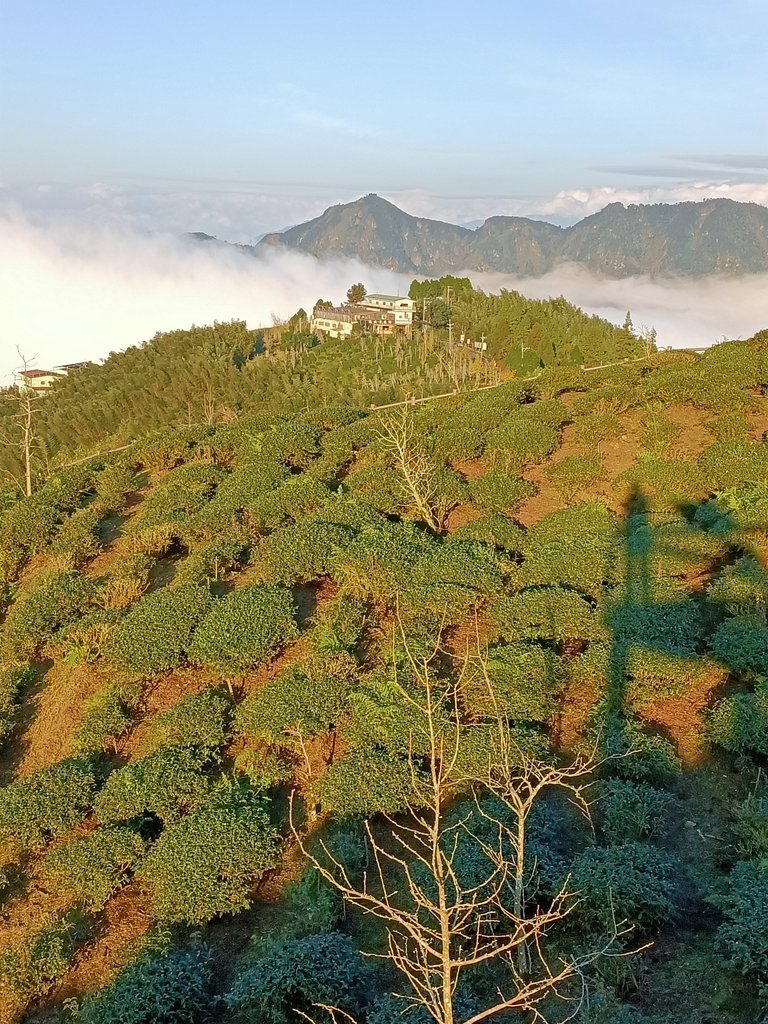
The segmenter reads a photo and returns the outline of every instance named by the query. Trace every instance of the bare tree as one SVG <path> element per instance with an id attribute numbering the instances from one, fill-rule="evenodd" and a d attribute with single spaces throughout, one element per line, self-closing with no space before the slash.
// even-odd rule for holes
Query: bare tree
<path id="1" fill-rule="evenodd" d="M 390 455 L 401 478 L 403 495 L 407 502 L 412 505 L 418 516 L 433 530 L 440 530 L 447 510 L 440 508 L 439 494 L 435 484 L 436 470 L 432 461 L 419 443 L 410 410 L 407 405 L 401 407 L 396 413 L 384 420 L 378 437 Z"/>
<path id="2" fill-rule="evenodd" d="M 21 364 L 16 371 L 16 376 L 22 379 L 17 384 L 12 399 L 15 409 L 10 418 L 12 422 L 0 438 L 0 445 L 14 451 L 21 465 L 23 476 L 23 483 L 7 470 L 6 472 L 27 497 L 33 493 L 33 460 L 41 445 L 35 427 L 37 404 L 40 398 L 30 386 L 23 375 L 30 369 L 30 360 L 17 349 Z"/>
<path id="3" fill-rule="evenodd" d="M 461 727 L 457 687 L 438 694 L 427 658 L 412 661 L 421 684 L 419 700 L 402 689 L 402 698 L 428 735 L 427 777 L 413 776 L 414 795 L 402 817 L 383 816 L 385 830 L 365 825 L 371 865 L 359 882 L 322 842 L 320 856 L 310 850 L 291 821 L 298 845 L 324 880 L 349 903 L 385 922 L 388 951 L 383 955 L 407 982 L 406 1002 L 423 1007 L 437 1024 L 477 1024 L 505 1011 L 525 1011 L 531 1021 L 546 1022 L 544 1003 L 562 1000 L 568 1005 L 563 1021 L 573 1019 L 587 998 L 585 968 L 612 949 L 629 928 L 616 923 L 596 948 L 566 956 L 548 956 L 546 939 L 555 927 L 566 919 L 579 901 L 566 880 L 555 894 L 537 903 L 532 895 L 531 863 L 526 861 L 527 825 L 535 804 L 545 790 L 560 790 L 588 817 L 587 779 L 596 766 L 594 759 L 580 758 L 565 767 L 536 760 L 519 748 L 501 714 L 491 725 L 487 762 L 471 773 L 461 768 Z M 506 978 L 488 1005 L 455 1018 L 455 996 L 465 973 L 486 963 L 500 968 Z M 484 856 L 482 877 L 468 879 L 461 867 L 459 851 L 468 842 Z M 458 793 L 465 794 L 464 812 L 448 809 Z"/>

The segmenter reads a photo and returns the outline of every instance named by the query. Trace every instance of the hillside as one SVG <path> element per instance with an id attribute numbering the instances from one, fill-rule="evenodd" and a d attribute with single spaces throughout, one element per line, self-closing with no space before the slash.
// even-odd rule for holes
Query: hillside
<path id="1" fill-rule="evenodd" d="M 764 332 L 751 341 L 718 345 L 702 356 L 668 353 L 592 371 L 561 364 L 478 391 L 380 411 L 315 400 L 330 379 L 351 380 L 340 347 L 319 346 L 318 392 L 298 354 L 299 403 L 281 410 L 259 405 L 236 416 L 151 430 L 119 452 L 54 472 L 38 491 L 0 514 L 0 1019 L 9 1024 L 77 1021 L 81 1024 L 285 1024 L 330 1004 L 362 1024 L 394 1024 L 404 1018 L 399 996 L 422 998 L 396 961 L 362 958 L 402 939 L 403 922 L 428 926 L 437 894 L 466 901 L 449 914 L 454 956 L 487 951 L 487 960 L 461 968 L 455 999 L 466 1018 L 522 991 L 560 964 L 578 964 L 536 1006 L 551 1021 L 561 1021 L 587 983 L 591 996 L 576 1019 L 595 1024 L 755 1024 L 766 1012 L 768 641 L 768 340 Z M 519 845 L 514 796 L 539 777 L 550 781 L 531 804 Z M 427 859 L 413 832 L 436 805 L 439 828 Z M 104 367 L 104 404 L 124 401 L 115 375 Z M 546 921 L 522 947 L 516 929 Z M 422 1003 L 404 1016 L 415 1024 L 428 1020 Z M 386 386 L 398 387 L 403 349 Z M 532 1014 L 504 1011 L 503 1020 L 527 1022 Z"/>
<path id="2" fill-rule="evenodd" d="M 409 215 L 374 194 L 351 203 L 331 207 L 317 218 L 281 233 L 267 234 L 258 245 L 292 247 L 316 256 L 348 256 L 393 270 L 430 276 L 467 271 L 491 271 L 538 277 L 564 263 L 580 264 L 601 275 L 618 278 L 643 275 L 664 277 L 759 273 L 768 271 L 768 207 L 724 199 L 628 207 L 617 202 L 567 228 L 520 217 L 491 217 L 475 230 Z"/>
<path id="3" fill-rule="evenodd" d="M 646 345 L 636 336 L 562 300 L 530 300 L 512 291 L 490 297 L 471 288 L 451 307 L 457 331 L 488 336 L 488 359 L 460 345 L 449 346 L 446 327 L 419 327 L 412 337 L 319 341 L 306 332 L 307 315 L 302 309 L 283 326 L 251 332 L 241 321 L 158 334 L 144 345 L 133 346 L 60 381 L 35 409 L 35 430 L 40 442 L 34 453 L 36 467 L 75 458 L 105 447 L 117 447 L 151 429 L 200 422 L 215 422 L 246 412 L 277 414 L 344 404 L 359 407 L 384 404 L 410 394 L 419 396 L 496 381 L 503 372 L 535 369 L 540 365 L 607 362 L 644 353 Z M 12 418 L 17 409 L 13 392 L 0 392 L 0 438 L 15 436 Z M 19 461 L 14 447 L 0 446 L 0 471 L 20 477 Z M 525 351 L 524 368 L 518 356 Z"/>

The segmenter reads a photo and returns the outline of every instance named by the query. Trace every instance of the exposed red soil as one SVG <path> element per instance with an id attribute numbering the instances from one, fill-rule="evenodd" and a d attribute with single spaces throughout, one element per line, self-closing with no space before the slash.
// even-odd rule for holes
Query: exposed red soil
<path id="1" fill-rule="evenodd" d="M 562 700 L 559 714 L 555 723 L 553 741 L 559 749 L 567 752 L 574 750 L 583 736 L 591 713 L 604 694 L 598 680 L 588 681 L 581 679 L 566 687 Z"/>
<path id="2" fill-rule="evenodd" d="M 665 413 L 669 419 L 680 427 L 680 433 L 673 443 L 675 457 L 693 461 L 697 459 L 701 453 L 715 443 L 716 438 L 707 428 L 713 417 L 706 411 L 687 405 L 674 404 L 665 407 Z"/>
<path id="3" fill-rule="evenodd" d="M 459 504 L 449 514 L 445 522 L 445 531 L 450 534 L 478 519 L 482 517 L 482 513 L 477 509 L 470 505 L 466 504 Z"/>
<path id="4" fill-rule="evenodd" d="M 187 695 L 199 692 L 219 680 L 210 670 L 194 668 L 178 668 L 153 679 L 145 685 L 140 706 L 140 717 L 135 727 L 118 742 L 118 751 L 121 757 L 131 760 L 139 756 L 142 745 L 152 719 L 156 714 L 169 710 L 177 705 Z"/>
<path id="5" fill-rule="evenodd" d="M 487 467 L 482 459 L 472 459 L 470 460 L 455 460 L 451 462 L 451 468 L 462 475 L 466 481 L 471 481 L 480 477 L 486 473 Z"/>
<path id="6" fill-rule="evenodd" d="M 593 499 L 601 500 L 618 512 L 622 506 L 624 496 L 613 487 L 613 481 L 634 463 L 639 446 L 642 429 L 642 413 L 638 410 L 631 410 L 622 416 L 623 434 L 600 443 L 600 453 L 607 479 L 590 484 L 583 493 L 576 494 L 569 502 L 548 478 L 547 468 L 567 457 L 585 454 L 585 448 L 577 441 L 575 424 L 568 424 L 562 429 L 561 445 L 546 462 L 527 468 L 521 475 L 537 488 L 537 493 L 521 502 L 516 517 L 526 529 L 535 525 L 552 512 L 563 508 L 574 501 Z"/>
<path id="7" fill-rule="evenodd" d="M 705 737 L 704 715 L 711 702 L 712 693 L 722 681 L 722 677 L 700 681 L 698 686 L 692 686 L 684 695 L 664 698 L 638 710 L 640 717 L 652 724 L 658 726 L 675 745 L 684 767 L 693 767 L 705 761 L 709 752 Z"/>
<path id="8" fill-rule="evenodd" d="M 30 723 L 17 734 L 4 750 L 0 767 L 10 772 L 15 767 L 15 774 L 23 776 L 52 764 L 71 755 L 73 736 L 81 717 L 83 702 L 106 683 L 105 675 L 95 666 L 83 663 L 75 666 L 69 666 L 59 661 L 48 670 L 38 691 L 28 698 L 23 717 Z"/>
<path id="9" fill-rule="evenodd" d="M 764 436 L 768 431 L 768 401 L 763 398 L 763 404 L 764 408 L 760 411 L 747 413 L 747 418 L 752 425 L 751 438 L 755 440 L 762 440 Z"/>
<path id="10" fill-rule="evenodd" d="M 66 976 L 62 983 L 49 997 L 48 1002 L 59 1004 L 66 999 L 81 996 L 93 989 L 106 985 L 130 958 L 153 924 L 154 917 L 148 904 L 147 895 L 139 881 L 133 879 L 126 887 L 113 896 L 99 916 L 95 926 L 95 936 L 93 941 L 79 951 L 74 967 Z"/>

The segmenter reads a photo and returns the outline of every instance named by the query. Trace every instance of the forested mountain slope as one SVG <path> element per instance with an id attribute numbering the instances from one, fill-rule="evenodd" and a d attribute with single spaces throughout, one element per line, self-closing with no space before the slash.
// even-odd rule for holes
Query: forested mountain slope
<path id="1" fill-rule="evenodd" d="M 762 273 L 768 270 L 768 207 L 725 199 L 625 207 L 617 202 L 567 228 L 521 217 L 491 217 L 475 230 L 409 215 L 374 194 L 350 203 L 332 207 L 317 218 L 281 233 L 266 234 L 258 246 L 285 246 L 320 256 L 347 256 L 402 272 L 435 275 L 465 271 L 499 272 L 538 277 L 564 263 L 577 263 L 605 276 L 620 278 L 638 275 L 667 276 Z"/>
<path id="2" fill-rule="evenodd" d="M 488 960 L 462 970 L 454 999 L 456 1024 L 472 1020 L 506 992 L 511 1000 L 557 965 L 578 963 L 591 995 L 575 1019 L 592 1024 L 754 1024 L 768 1011 L 766 783 L 768 643 L 768 338 L 716 346 L 701 357 L 671 353 L 588 373 L 575 366 L 545 367 L 537 378 L 378 412 L 316 402 L 286 415 L 258 408 L 227 421 L 152 430 L 119 452 L 60 471 L 0 515 L 2 610 L 0 640 L 0 1020 L 285 1024 L 325 1003 L 365 1024 L 399 1022 L 403 1006 L 391 994 L 417 998 L 406 1020 L 428 1020 L 422 997 L 392 961 L 364 959 L 359 951 L 384 953 L 398 925 L 360 913 L 361 900 L 341 903 L 339 883 L 359 893 L 379 849 L 402 855 L 369 890 L 375 899 L 410 871 L 426 908 L 436 892 L 481 893 L 494 919 L 468 912 L 462 928 L 478 928 Z M 397 845 L 424 806 L 440 811 L 435 863 L 414 868 L 421 846 Z M 505 776 L 520 790 L 534 778 L 560 779 L 533 801 L 521 846 L 512 842 L 518 821 Z M 591 822 L 569 803 L 560 775 L 579 755 L 587 760 Z M 576 1006 L 582 983 L 566 971 L 556 993 L 546 986 L 538 1008 L 552 1022 Z M 515 945 L 515 927 L 549 917 L 535 944 Z M 428 865 L 451 864 L 448 888 Z M 500 1019 L 526 1022 L 532 1014 L 507 1011 Z M 393 894 L 394 909 L 407 914 L 409 900 Z"/>

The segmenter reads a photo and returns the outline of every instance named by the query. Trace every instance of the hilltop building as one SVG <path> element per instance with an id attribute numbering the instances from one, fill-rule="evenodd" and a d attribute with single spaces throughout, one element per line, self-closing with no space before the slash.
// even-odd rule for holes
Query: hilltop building
<path id="1" fill-rule="evenodd" d="M 53 385 L 71 372 L 86 366 L 89 362 L 77 362 L 68 364 L 61 364 L 49 370 L 36 368 L 17 371 L 16 376 L 16 382 L 19 387 L 31 390 L 39 394 L 48 393 Z"/>
<path id="2" fill-rule="evenodd" d="M 406 297 L 377 294 L 368 295 L 358 304 L 348 304 L 336 307 L 316 307 L 310 322 L 310 329 L 337 338 L 350 336 L 356 323 L 361 324 L 364 333 L 390 334 L 398 330 L 407 330 L 412 326 L 415 307 L 415 301 Z"/>

